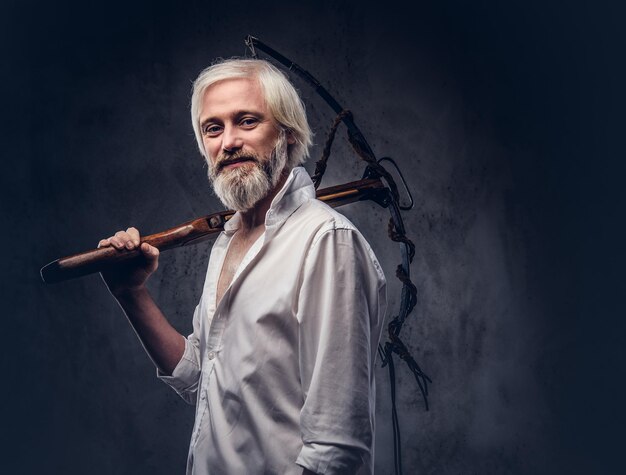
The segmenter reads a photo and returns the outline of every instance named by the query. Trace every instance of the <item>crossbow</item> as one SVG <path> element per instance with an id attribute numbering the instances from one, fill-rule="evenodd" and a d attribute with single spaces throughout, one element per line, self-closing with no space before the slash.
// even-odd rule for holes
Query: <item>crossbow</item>
<path id="1" fill-rule="evenodd" d="M 332 126 L 321 158 L 316 164 L 315 172 L 312 178 L 316 188 L 320 183 L 325 170 L 330 151 L 338 125 L 342 123 L 346 126 L 348 139 L 357 155 L 367 163 L 363 179 L 385 180 L 387 186 L 371 199 L 383 207 L 387 208 L 391 215 L 388 228 L 389 237 L 400 245 L 401 261 L 396 270 L 396 276 L 402 283 L 399 313 L 388 322 L 388 340 L 383 344 L 379 344 L 378 350 L 383 365 L 388 367 L 390 379 L 392 410 L 392 420 L 394 439 L 394 457 L 395 471 L 397 475 L 402 474 L 402 465 L 400 433 L 396 402 L 394 354 L 403 359 L 413 374 L 420 390 L 427 410 L 428 410 L 428 384 L 432 381 L 421 369 L 400 337 L 400 332 L 407 318 L 417 303 L 417 290 L 410 278 L 410 265 L 415 254 L 415 246 L 407 236 L 400 210 L 412 209 L 413 201 L 410 191 L 396 163 L 388 156 L 377 160 L 373 151 L 362 133 L 355 123 L 352 113 L 342 107 L 336 99 L 308 72 L 257 38 L 250 35 L 244 40 L 253 57 L 258 57 L 256 50 L 260 50 L 280 63 L 308 83 L 337 114 Z M 410 200 L 410 205 L 401 206 L 398 188 L 392 175 L 382 166 L 383 161 L 392 164 L 396 169 Z"/>
<path id="2" fill-rule="evenodd" d="M 400 210 L 412 209 L 413 201 L 410 191 L 395 161 L 388 157 L 377 159 L 366 139 L 355 123 L 352 113 L 341 106 L 335 98 L 308 72 L 257 38 L 249 35 L 244 41 L 253 58 L 258 58 L 257 49 L 281 64 L 309 84 L 335 112 L 337 116 L 332 125 L 321 157 L 316 164 L 312 179 L 316 189 L 317 198 L 334 207 L 365 200 L 371 200 L 390 211 L 390 219 L 388 229 L 389 237 L 400 245 L 401 263 L 397 266 L 396 275 L 402 284 L 399 312 L 388 323 L 387 342 L 379 345 L 378 350 L 383 367 L 387 365 L 390 377 L 394 447 L 394 461 L 396 475 L 402 475 L 401 441 L 396 401 L 394 354 L 403 359 L 414 376 L 423 398 L 426 410 L 428 410 L 428 384 L 432 381 L 421 369 L 399 336 L 406 319 L 417 303 L 417 290 L 410 277 L 410 265 L 415 254 L 415 246 L 407 236 Z M 43 282 L 54 283 L 101 271 L 125 261 L 137 258 L 140 254 L 139 250 L 118 250 L 112 247 L 103 247 L 58 259 L 44 266 L 40 272 Z M 234 215 L 234 211 L 222 211 L 187 222 L 162 232 L 142 237 L 141 242 L 146 242 L 162 251 L 201 242 L 220 233 L 225 223 Z M 318 190 L 326 168 L 332 145 L 337 129 L 342 122 L 346 127 L 348 140 L 359 157 L 367 163 L 362 179 L 357 181 Z M 398 187 L 392 175 L 384 168 L 383 163 L 389 163 L 396 169 L 409 199 L 409 205 L 401 205 Z"/>

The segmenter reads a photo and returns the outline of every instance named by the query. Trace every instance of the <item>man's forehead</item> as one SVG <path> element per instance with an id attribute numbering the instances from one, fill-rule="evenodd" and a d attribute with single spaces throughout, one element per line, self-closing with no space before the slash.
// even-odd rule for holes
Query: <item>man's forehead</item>
<path id="1" fill-rule="evenodd" d="M 258 81 L 252 78 L 231 78 L 219 81 L 207 87 L 204 91 L 200 114 L 201 121 L 214 114 L 220 114 L 225 113 L 232 114 L 239 110 L 256 110 L 259 112 L 267 113 L 267 107 L 261 87 Z"/>
<path id="2" fill-rule="evenodd" d="M 214 102 L 231 101 L 238 98 L 244 98 L 247 100 L 256 100 L 265 103 L 261 87 L 258 81 L 252 78 L 231 78 L 218 81 L 212 84 L 205 89 L 203 96 L 203 101 L 210 104 Z"/>
<path id="3" fill-rule="evenodd" d="M 265 97 L 258 81 L 252 78 L 232 78 L 215 82 L 205 89 L 200 107 L 199 119 L 200 125 L 214 120 L 221 121 L 225 119 L 235 119 L 245 113 L 252 113 L 261 115 L 274 121 L 274 116 L 265 101 Z"/>

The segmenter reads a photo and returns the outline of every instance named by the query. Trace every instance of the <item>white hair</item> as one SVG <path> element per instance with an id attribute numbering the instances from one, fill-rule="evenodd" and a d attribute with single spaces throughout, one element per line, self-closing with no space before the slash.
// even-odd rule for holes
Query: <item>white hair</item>
<path id="1" fill-rule="evenodd" d="M 294 87 L 284 73 L 265 60 L 232 58 L 232 59 L 221 60 L 202 71 L 194 82 L 191 103 L 191 118 L 195 135 L 200 152 L 204 157 L 208 158 L 204 147 L 200 125 L 200 117 L 204 94 L 208 87 L 220 81 L 238 78 L 245 78 L 256 79 L 260 86 L 266 105 L 281 129 L 283 129 L 294 138 L 295 143 L 288 146 L 288 168 L 290 169 L 304 162 L 308 155 L 312 140 L 312 133 L 308 123 L 303 102 Z"/>

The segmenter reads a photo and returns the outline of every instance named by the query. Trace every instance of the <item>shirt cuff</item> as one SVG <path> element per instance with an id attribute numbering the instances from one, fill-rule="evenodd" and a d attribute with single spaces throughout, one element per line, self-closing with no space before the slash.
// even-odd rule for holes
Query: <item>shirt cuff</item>
<path id="1" fill-rule="evenodd" d="M 296 461 L 298 465 L 320 475 L 342 475 L 355 473 L 361 465 L 363 461 L 359 450 L 347 447 L 314 443 L 310 443 L 304 445 Z"/>
<path id="2" fill-rule="evenodd" d="M 163 381 L 171 387 L 184 399 L 188 402 L 193 403 L 190 399 L 191 393 L 195 394 L 198 384 L 200 373 L 200 366 L 198 362 L 197 351 L 193 344 L 188 341 L 185 337 L 185 350 L 182 357 L 173 371 L 171 375 L 167 375 L 157 368 L 157 378 Z"/>

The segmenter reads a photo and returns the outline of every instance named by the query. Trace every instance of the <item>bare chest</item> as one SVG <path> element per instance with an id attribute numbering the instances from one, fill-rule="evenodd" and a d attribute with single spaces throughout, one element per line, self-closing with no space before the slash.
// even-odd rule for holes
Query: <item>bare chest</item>
<path id="1" fill-rule="evenodd" d="M 234 235 L 229 247 L 223 264 L 218 282 L 216 296 L 216 304 L 218 306 L 224 294 L 230 285 L 242 261 L 258 237 L 262 234 L 263 230 L 261 230 L 242 238 L 238 233 Z"/>

